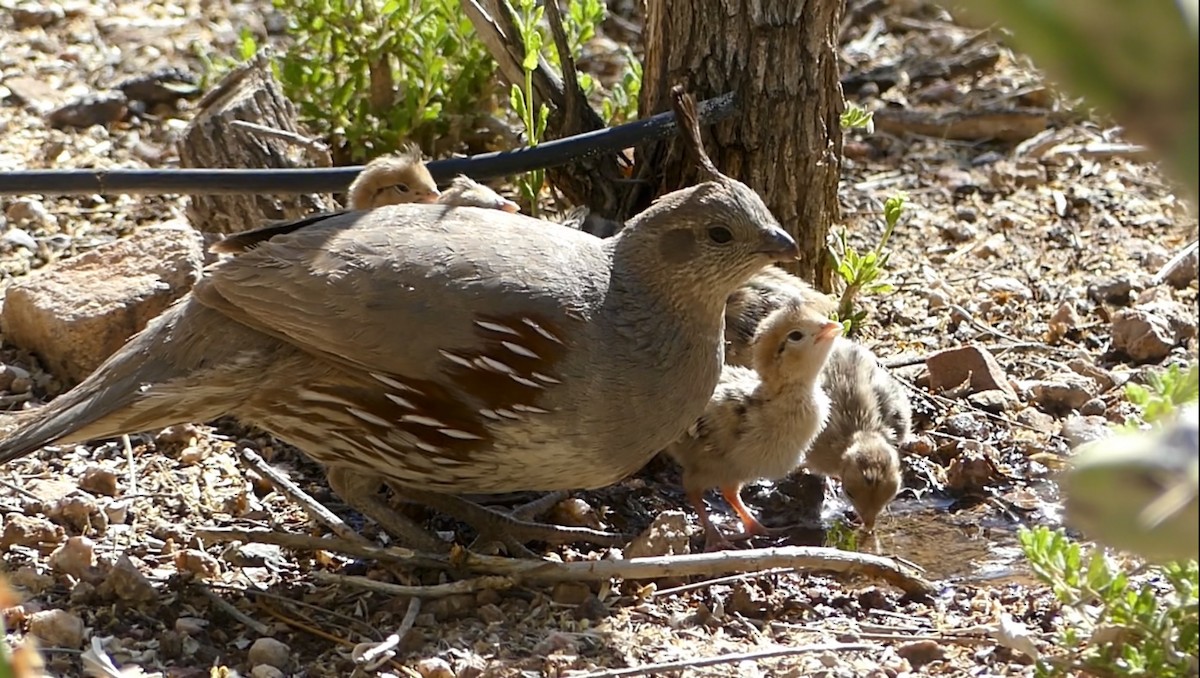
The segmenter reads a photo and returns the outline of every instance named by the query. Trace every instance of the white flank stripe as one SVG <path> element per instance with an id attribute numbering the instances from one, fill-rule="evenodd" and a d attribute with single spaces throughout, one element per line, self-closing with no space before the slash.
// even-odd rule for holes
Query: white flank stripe
<path id="1" fill-rule="evenodd" d="M 495 371 L 510 375 L 517 374 L 515 370 L 506 364 L 487 356 L 480 356 L 476 359 L 476 363 L 481 363 L 485 366 Z"/>
<path id="2" fill-rule="evenodd" d="M 550 411 L 539 407 L 521 404 L 517 404 L 512 407 L 512 409 L 519 412 L 523 412 L 541 414 L 548 414 Z"/>
<path id="3" fill-rule="evenodd" d="M 515 412 L 511 410 L 502 408 L 494 411 L 502 417 L 515 420 L 519 420 L 520 416 Z"/>
<path id="4" fill-rule="evenodd" d="M 301 389 L 297 391 L 297 396 L 303 400 L 312 401 L 325 402 L 351 407 L 352 403 L 349 401 L 336 396 L 306 389 Z"/>
<path id="5" fill-rule="evenodd" d="M 540 357 L 534 352 L 524 347 L 509 341 L 502 341 L 501 344 L 506 348 L 518 355 L 534 359 L 540 359 Z"/>
<path id="6" fill-rule="evenodd" d="M 439 350 L 440 354 L 447 359 L 462 366 L 469 368 L 473 368 L 475 366 L 470 361 L 456 354 L 443 350 Z"/>
<path id="7" fill-rule="evenodd" d="M 533 372 L 532 375 L 535 378 L 546 383 L 553 384 L 561 384 L 561 381 L 548 375 L 538 372 Z"/>
<path id="8" fill-rule="evenodd" d="M 420 393 L 420 391 L 402 382 L 390 377 L 376 373 L 370 373 L 372 377 L 379 381 L 385 385 L 398 390 L 413 393 Z"/>
<path id="9" fill-rule="evenodd" d="M 401 421 L 419 424 L 432 427 L 444 427 L 445 424 L 436 419 L 422 415 L 410 414 L 401 417 Z"/>
<path id="10" fill-rule="evenodd" d="M 439 432 L 449 437 L 464 440 L 481 440 L 482 437 L 471 433 L 455 429 L 445 428 L 439 428 Z"/>
<path id="11" fill-rule="evenodd" d="M 475 324 L 484 329 L 496 332 L 517 336 L 519 336 L 518 332 L 512 328 L 501 324 L 476 319 Z"/>
<path id="12" fill-rule="evenodd" d="M 354 416 L 368 423 L 374 424 L 383 427 L 390 427 L 392 423 L 381 417 L 354 407 L 347 407 L 346 410 Z"/>
<path id="13" fill-rule="evenodd" d="M 419 440 L 416 441 L 416 446 L 420 449 L 430 453 L 439 454 L 441 453 L 441 449 L 437 447 L 424 442 Z"/>
<path id="14" fill-rule="evenodd" d="M 416 410 L 417 408 L 413 403 L 406 399 L 391 393 L 385 393 L 385 397 L 396 404 L 407 409 Z"/>
<path id="15" fill-rule="evenodd" d="M 495 411 L 487 408 L 483 408 L 477 411 L 479 414 L 487 418 L 494 420 L 500 420 L 501 418 Z"/>
<path id="16" fill-rule="evenodd" d="M 549 340 L 559 344 L 563 343 L 559 338 L 539 325 L 537 322 L 529 318 L 524 318 L 522 319 L 525 324 L 533 329 L 542 336 Z"/>
<path id="17" fill-rule="evenodd" d="M 538 383 L 515 374 L 509 375 L 513 380 L 523 385 L 528 386 L 532 388 L 542 389 L 545 387 Z"/>

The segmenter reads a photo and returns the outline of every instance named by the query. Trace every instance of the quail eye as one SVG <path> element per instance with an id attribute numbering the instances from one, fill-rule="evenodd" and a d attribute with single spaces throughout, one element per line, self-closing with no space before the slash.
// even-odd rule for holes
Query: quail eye
<path id="1" fill-rule="evenodd" d="M 398 192 L 401 193 L 409 193 L 409 187 L 405 184 L 397 184 L 392 187 Z"/>
<path id="2" fill-rule="evenodd" d="M 804 333 L 798 330 L 792 330 L 787 336 L 788 341 L 797 342 L 803 341 L 805 337 Z"/>
<path id="3" fill-rule="evenodd" d="M 710 241 L 717 244 L 727 244 L 733 240 L 733 234 L 727 227 L 718 225 L 708 227 L 707 231 L 707 235 Z"/>

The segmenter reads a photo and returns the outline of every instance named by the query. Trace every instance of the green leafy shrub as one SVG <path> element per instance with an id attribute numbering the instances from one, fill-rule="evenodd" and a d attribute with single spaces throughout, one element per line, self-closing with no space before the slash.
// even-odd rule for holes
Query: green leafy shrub
<path id="1" fill-rule="evenodd" d="M 1065 651 L 1065 656 L 1042 658 L 1038 666 L 1038 675 L 1074 675 L 1073 667 L 1084 667 L 1096 675 L 1139 676 L 1170 678 L 1196 675 L 1199 624 L 1197 592 L 1200 588 L 1200 570 L 1194 560 L 1145 569 L 1135 583 L 1127 572 L 1099 550 L 1086 550 L 1060 531 L 1041 526 L 1019 531 L 1021 547 L 1036 576 L 1049 586 L 1061 606 L 1061 622 L 1054 632 L 1054 643 Z"/>
<path id="2" fill-rule="evenodd" d="M 275 63 L 285 94 L 298 105 L 301 119 L 322 136 L 344 139 L 350 159 L 359 161 L 397 149 L 403 141 L 414 140 L 429 148 L 433 139 L 449 134 L 456 119 L 494 111 L 494 64 L 485 47 L 475 37 L 473 27 L 455 0 L 274 0 L 276 7 L 287 14 L 291 44 Z"/>

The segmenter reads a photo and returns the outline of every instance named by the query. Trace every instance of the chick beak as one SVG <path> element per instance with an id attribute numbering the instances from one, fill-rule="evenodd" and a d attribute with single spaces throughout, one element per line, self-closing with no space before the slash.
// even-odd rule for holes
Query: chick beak
<path id="1" fill-rule="evenodd" d="M 788 233 L 777 227 L 772 227 L 764 234 L 762 246 L 758 249 L 759 253 L 769 255 L 775 260 L 782 261 L 798 259 L 800 255 L 798 246 L 795 241 Z"/>
<path id="2" fill-rule="evenodd" d="M 418 203 L 431 204 L 437 203 L 441 194 L 437 189 L 433 189 L 420 196 Z"/>
<path id="3" fill-rule="evenodd" d="M 500 204 L 500 209 L 506 212 L 513 213 L 519 213 L 519 206 L 516 202 L 509 200 L 505 200 Z"/>
<path id="4" fill-rule="evenodd" d="M 829 321 L 823 325 L 817 334 L 817 337 L 824 340 L 832 340 L 841 335 L 843 327 L 840 323 Z"/>

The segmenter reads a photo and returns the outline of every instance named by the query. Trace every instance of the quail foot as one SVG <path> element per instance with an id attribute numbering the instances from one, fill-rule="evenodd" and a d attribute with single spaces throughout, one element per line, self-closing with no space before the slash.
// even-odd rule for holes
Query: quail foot
<path id="1" fill-rule="evenodd" d="M 848 339 L 838 339 L 823 375 L 823 387 L 832 404 L 830 417 L 805 456 L 804 465 L 809 471 L 840 479 L 843 490 L 867 530 L 873 529 L 880 514 L 899 491 L 902 481 L 900 458 L 897 448 L 908 437 L 911 427 L 911 405 L 904 389 L 879 363 L 869 350 Z"/>
<path id="2" fill-rule="evenodd" d="M 702 152 L 691 102 L 677 94 L 677 113 L 703 168 L 703 183 L 662 196 L 615 237 L 605 240 L 498 210 L 440 210 L 413 203 L 316 216 L 285 225 L 252 247 L 210 265 L 194 290 L 151 322 L 80 384 L 24 418 L 0 444 L 0 463 L 35 451 L 48 444 L 78 442 L 230 415 L 268 431 L 328 467 L 358 472 L 414 490 L 451 494 L 595 488 L 621 480 L 678 437 L 703 413 L 721 374 L 725 298 L 762 266 L 798 255 L 797 247 L 750 188 L 719 173 Z"/>
<path id="3" fill-rule="evenodd" d="M 703 526 L 708 550 L 730 545 L 707 515 L 702 496 L 706 488 L 717 487 L 739 516 L 746 536 L 769 533 L 739 498 L 742 484 L 759 478 L 778 479 L 792 472 L 800 462 L 802 454 L 826 421 L 830 403 L 819 387 L 820 376 L 841 326 L 818 315 L 804 304 L 791 304 L 775 310 L 761 324 L 751 343 L 754 369 L 727 365 L 703 415 L 667 451 L 682 467 L 684 489 Z"/>

